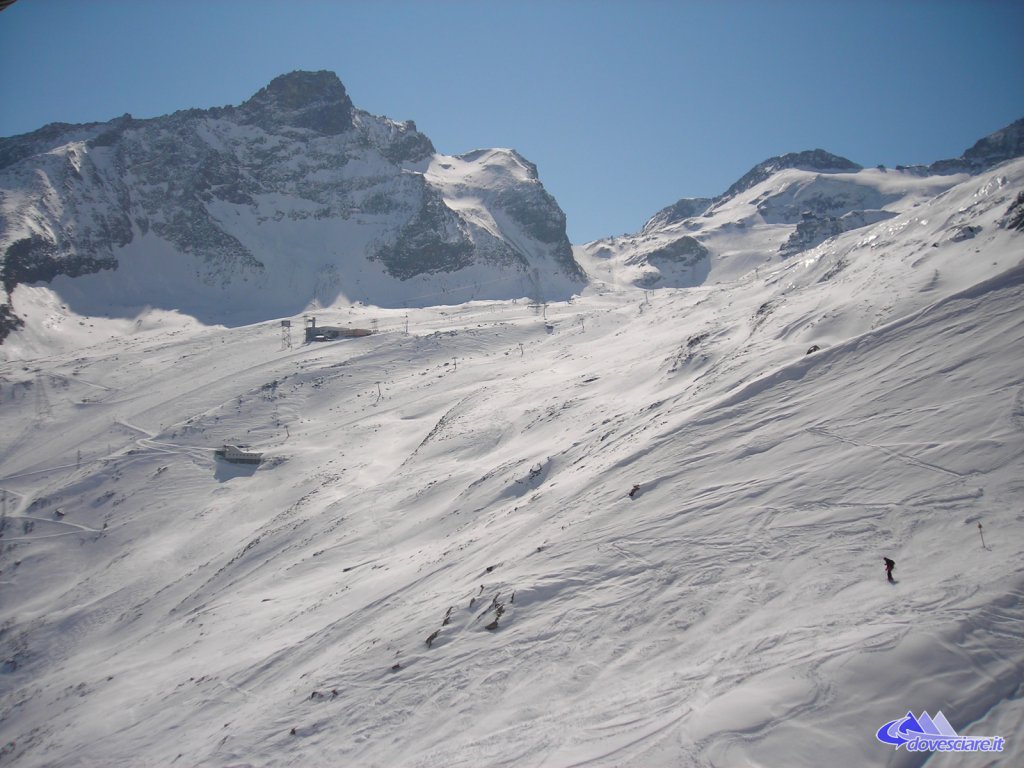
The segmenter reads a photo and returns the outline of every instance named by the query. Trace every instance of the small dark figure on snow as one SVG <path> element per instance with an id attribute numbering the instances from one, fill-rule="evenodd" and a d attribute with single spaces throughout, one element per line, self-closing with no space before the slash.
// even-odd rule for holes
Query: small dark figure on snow
<path id="1" fill-rule="evenodd" d="M 887 557 L 883 557 L 887 578 L 890 583 L 894 583 L 892 572 L 896 563 L 891 559 Z"/>
<path id="2" fill-rule="evenodd" d="M 628 494 L 630 498 L 633 498 L 640 488 L 640 484 L 634 484 Z"/>

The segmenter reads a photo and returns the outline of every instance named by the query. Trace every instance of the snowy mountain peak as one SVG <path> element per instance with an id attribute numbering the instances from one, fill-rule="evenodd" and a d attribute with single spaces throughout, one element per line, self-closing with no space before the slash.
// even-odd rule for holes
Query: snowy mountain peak
<path id="1" fill-rule="evenodd" d="M 570 296 L 584 286 L 586 277 L 573 259 L 562 210 L 541 185 L 536 167 L 513 150 L 482 150 L 457 158 L 441 156 L 412 121 L 399 122 L 355 109 L 341 81 L 331 72 L 294 72 L 277 78 L 240 106 L 184 111 L 146 121 L 123 118 L 87 126 L 53 125 L 32 134 L 0 141 L 0 270 L 8 297 L 0 306 L 0 338 L 45 314 L 38 296 L 20 287 L 44 281 L 57 302 L 78 313 L 132 317 L 148 306 L 175 310 L 207 322 L 237 323 L 293 315 L 309 308 L 359 301 L 381 305 L 458 303 L 476 298 L 530 297 L 539 300 Z"/>
<path id="2" fill-rule="evenodd" d="M 1024 117 L 1009 125 L 982 138 L 969 148 L 958 158 L 941 160 L 924 167 L 917 166 L 906 169 L 919 173 L 938 174 L 977 173 L 990 169 L 1003 162 L 1024 155 Z"/>
<path id="3" fill-rule="evenodd" d="M 987 168 L 1010 159 L 1024 155 L 1024 117 L 1006 127 L 987 136 L 975 143 L 972 147 L 965 151 L 963 157 L 969 161 L 983 167 Z"/>
<path id="4" fill-rule="evenodd" d="M 728 189 L 717 201 L 730 199 L 767 179 L 774 174 L 785 169 L 794 169 L 834 173 L 861 171 L 861 166 L 845 158 L 833 154 L 821 149 L 815 149 L 772 157 L 756 165 Z"/>
<path id="5" fill-rule="evenodd" d="M 864 229 L 909 213 L 967 178 L 1023 155 L 1024 121 L 1019 121 L 983 139 L 958 159 L 920 167 L 887 170 L 883 167 L 867 169 L 851 161 L 820 149 L 777 156 L 759 163 L 716 199 L 684 198 L 658 212 L 635 234 L 603 239 L 577 247 L 575 254 L 590 274 L 606 281 L 646 288 L 695 286 L 711 281 L 730 280 L 824 245 L 847 232 Z M 973 226 L 958 221 L 941 238 L 971 238 L 977 233 Z M 1017 209 L 1003 211 L 1007 222 L 1017 222 Z"/>
<path id="6" fill-rule="evenodd" d="M 291 126 L 309 129 L 325 135 L 337 135 L 351 129 L 353 105 L 344 86 L 336 74 L 326 71 L 313 72 L 297 71 L 277 77 L 238 108 L 248 121 L 269 129 L 284 126 Z"/>
<path id="7" fill-rule="evenodd" d="M 456 156 L 454 160 L 464 164 L 463 168 L 467 169 L 474 165 L 478 172 L 492 173 L 496 179 L 502 179 L 513 182 L 526 182 L 539 181 L 539 175 L 536 165 L 527 160 L 517 150 L 506 148 L 489 148 L 473 150 Z M 451 158 L 442 158 L 437 167 L 443 169 L 445 164 L 451 162 Z"/>
<path id="8" fill-rule="evenodd" d="M 786 169 L 795 169 L 828 173 L 842 173 L 859 171 L 862 167 L 845 158 L 833 154 L 821 149 L 816 149 L 772 157 L 756 165 L 735 183 L 724 193 L 714 198 L 682 198 L 675 203 L 661 210 L 648 220 L 642 228 L 640 233 L 648 233 L 658 229 L 674 225 L 704 213 L 712 206 L 720 204 L 731 199 Z"/>

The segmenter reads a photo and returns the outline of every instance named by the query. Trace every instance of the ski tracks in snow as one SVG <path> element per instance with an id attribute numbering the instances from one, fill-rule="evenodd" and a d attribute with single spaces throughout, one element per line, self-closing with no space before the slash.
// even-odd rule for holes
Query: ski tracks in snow
<path id="1" fill-rule="evenodd" d="M 837 434 L 833 431 L 823 427 L 808 428 L 808 432 L 840 442 L 877 451 L 909 465 L 950 477 L 961 479 L 966 476 L 962 473 L 958 472 L 930 463 L 883 445 L 858 440 Z"/>

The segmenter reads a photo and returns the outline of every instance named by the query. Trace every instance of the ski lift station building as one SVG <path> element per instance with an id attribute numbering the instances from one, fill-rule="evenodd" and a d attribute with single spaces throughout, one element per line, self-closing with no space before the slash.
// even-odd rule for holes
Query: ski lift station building
<path id="1" fill-rule="evenodd" d="M 372 335 L 373 331 L 369 329 L 328 326 L 317 326 L 316 317 L 308 315 L 305 319 L 305 342 L 312 342 L 332 341 L 344 338 L 352 338 Z"/>
<path id="2" fill-rule="evenodd" d="M 249 451 L 243 449 L 237 446 L 228 444 L 224 444 L 222 449 L 215 450 L 215 456 L 229 462 L 244 464 L 260 464 L 262 460 L 262 453 Z"/>

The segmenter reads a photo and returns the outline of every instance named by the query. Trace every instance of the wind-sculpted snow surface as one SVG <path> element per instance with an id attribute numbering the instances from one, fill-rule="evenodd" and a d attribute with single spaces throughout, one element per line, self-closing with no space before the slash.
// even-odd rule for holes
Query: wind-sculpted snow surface
<path id="1" fill-rule="evenodd" d="M 41 313 L 5 344 L 0 380 L 0 487 L 3 493 L 0 737 L 3 764 L 23 766 L 547 766 L 924 765 L 928 756 L 881 743 L 875 733 L 908 712 L 942 712 L 956 733 L 1003 736 L 1005 749 L 971 765 L 1024 763 L 1022 686 L 1024 407 L 1021 233 L 1004 223 L 1024 184 L 1024 161 L 964 181 L 904 212 L 722 284 L 652 291 L 598 284 L 577 300 L 533 307 L 512 300 L 404 310 L 359 307 L 321 312 L 321 324 L 379 327 L 377 334 L 339 342 L 289 346 L 278 321 L 228 329 L 153 310 L 134 321 L 77 316 L 44 286 L 18 287 Z M 259 466 L 231 464 L 213 456 L 226 443 L 262 453 Z M 926 765 L 964 765 L 964 756 L 935 754 Z M 501 226 L 468 202 L 475 227 Z M 896 560 L 896 584 L 886 583 L 882 556 Z M 978 229 L 968 241 L 950 236 L 964 226 Z"/>

